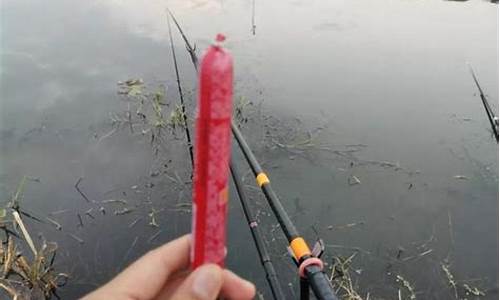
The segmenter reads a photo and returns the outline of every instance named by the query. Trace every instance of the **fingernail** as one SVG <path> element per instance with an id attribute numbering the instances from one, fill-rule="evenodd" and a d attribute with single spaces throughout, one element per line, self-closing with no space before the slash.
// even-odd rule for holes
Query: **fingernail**
<path id="1" fill-rule="evenodd" d="M 218 295 L 221 284 L 221 273 L 220 268 L 214 265 L 205 265 L 207 266 L 202 266 L 197 270 L 195 272 L 195 276 L 193 280 L 192 291 L 196 298 L 196 299 L 205 300 L 214 299 Z"/>

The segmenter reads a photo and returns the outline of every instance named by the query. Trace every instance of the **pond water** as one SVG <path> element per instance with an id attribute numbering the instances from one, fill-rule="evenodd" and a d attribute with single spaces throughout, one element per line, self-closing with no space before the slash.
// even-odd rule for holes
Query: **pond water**
<path id="1" fill-rule="evenodd" d="M 331 267 L 332 257 L 356 254 L 351 263 L 353 282 L 363 299 L 396 299 L 400 289 L 409 298 L 408 292 L 395 278 L 402 275 L 414 288 L 417 299 L 455 299 L 442 265 L 447 266 L 457 280 L 460 297 L 465 297 L 464 283 L 483 290 L 487 299 L 498 299 L 498 148 L 466 63 L 471 63 L 494 110 L 498 115 L 498 5 L 480 0 L 466 2 L 385 0 L 377 1 L 225 1 L 221 0 L 157 1 L 6 1 L 1 2 L 0 103 L 0 193 L 5 204 L 24 174 L 40 180 L 29 182 L 20 205 L 34 214 L 58 220 L 63 230 L 27 219 L 30 230 L 60 244 L 55 267 L 72 275 L 69 283 L 58 291 L 62 299 L 73 299 L 96 288 L 148 250 L 190 230 L 190 165 L 182 131 L 166 136 L 156 152 L 151 145 L 150 136 L 124 126 L 116 130 L 116 116 L 128 110 L 116 82 L 141 77 L 149 90 L 166 89 L 167 112 L 178 100 L 165 12 L 167 4 L 200 54 L 218 32 L 224 32 L 235 61 L 235 103 L 252 102 L 242 110 L 249 120 L 241 129 L 269 173 L 273 185 L 297 227 L 311 243 L 319 236 L 327 243 L 325 259 Z M 231 192 L 228 267 L 255 282 L 263 298 L 271 297 L 235 193 Z M 298 295 L 296 274 L 285 248 L 286 244 L 265 201 L 255 189 L 241 154 L 234 152 L 256 208 L 284 288 L 289 297 Z M 178 32 L 173 33 L 190 118 L 193 114 L 196 75 Z M 87 202 L 74 187 L 81 177 L 79 187 L 93 203 Z M 152 210 L 159 227 L 150 226 Z M 134 210 L 127 214 L 113 214 L 125 208 Z M 303 144 L 308 131 L 315 139 Z M 80 244 L 72 235 L 84 240 Z"/>

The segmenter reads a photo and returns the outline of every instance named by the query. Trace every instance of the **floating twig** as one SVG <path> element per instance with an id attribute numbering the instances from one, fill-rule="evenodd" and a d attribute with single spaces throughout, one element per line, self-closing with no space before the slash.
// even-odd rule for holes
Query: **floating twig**
<path id="1" fill-rule="evenodd" d="M 148 239 L 148 243 L 150 243 L 156 239 L 160 234 L 162 231 L 163 230 L 160 230 L 158 231 Z"/>
<path id="2" fill-rule="evenodd" d="M 95 218 L 91 213 L 93 209 L 93 208 L 88 209 L 90 210 L 85 211 L 85 215 L 89 216 L 91 219 L 95 219 Z"/>
<path id="3" fill-rule="evenodd" d="M 406 257 L 402 259 L 403 262 L 408 261 L 412 259 L 419 258 L 427 255 L 433 252 L 433 249 L 428 249 L 430 250 L 427 250 L 423 252 L 413 256 Z"/>
<path id="4" fill-rule="evenodd" d="M 416 299 L 415 291 L 413 286 L 404 278 L 400 275 L 397 275 L 396 277 L 396 281 L 402 284 L 403 287 L 406 288 L 409 294 L 409 299 L 414 300 Z"/>
<path id="5" fill-rule="evenodd" d="M 62 231 L 62 226 L 56 221 L 48 217 L 45 218 L 56 227 L 56 229 L 60 231 L 61 229 Z"/>
<path id="6" fill-rule="evenodd" d="M 101 201 L 102 204 L 115 203 L 120 203 L 126 205 L 127 203 L 127 201 L 123 199 L 109 199 Z"/>
<path id="7" fill-rule="evenodd" d="M 149 225 L 153 227 L 157 227 L 158 228 L 159 226 L 156 220 L 156 214 L 162 211 L 163 209 L 158 211 L 153 208 L 151 209 L 151 213 L 148 214 L 150 218 L 150 220 Z"/>
<path id="8" fill-rule="evenodd" d="M 77 227 L 84 227 L 84 224 L 81 216 L 80 213 L 77 213 L 78 221 L 79 219 L 79 225 L 78 223 Z"/>
<path id="9" fill-rule="evenodd" d="M 358 222 L 348 223 L 348 224 L 336 226 L 331 225 L 326 228 L 329 230 L 336 230 L 348 228 L 354 227 L 360 225 L 364 225 L 365 223 L 364 221 L 360 221 Z"/>
<path id="10" fill-rule="evenodd" d="M 64 213 L 69 211 L 69 209 L 63 209 L 61 210 L 60 210 L 49 213 L 49 215 L 53 215 L 52 216 Z"/>
<path id="11" fill-rule="evenodd" d="M 140 217 L 130 223 L 128 226 L 128 228 L 131 228 L 135 226 L 142 218 L 143 217 Z"/>
<path id="12" fill-rule="evenodd" d="M 354 185 L 361 184 L 361 181 L 355 176 L 353 175 L 348 178 L 348 184 L 350 185 Z"/>
<path id="13" fill-rule="evenodd" d="M 134 210 L 133 209 L 125 207 L 126 208 L 122 208 L 124 209 L 114 211 L 114 214 L 117 215 L 122 215 L 130 213 Z"/>
<path id="14" fill-rule="evenodd" d="M 12 267 L 12 265 L 16 257 L 16 246 L 13 241 L 13 239 L 10 235 L 7 241 L 7 250 L 3 263 L 3 278 L 7 277 Z"/>
<path id="15" fill-rule="evenodd" d="M 74 186 L 75 188 L 78 192 L 86 201 L 90 203 L 91 202 L 87 196 L 83 192 L 79 187 L 79 185 L 83 179 L 83 177 L 80 177 L 77 181 Z"/>
<path id="16" fill-rule="evenodd" d="M 480 290 L 476 287 L 471 287 L 467 284 L 463 284 L 464 289 L 466 290 L 466 294 L 469 295 L 471 294 L 475 296 L 486 296 L 486 293 Z"/>
<path id="17" fill-rule="evenodd" d="M 11 296 L 13 300 L 18 300 L 23 298 L 20 297 L 22 297 L 16 290 L 16 289 L 9 285 L 8 286 L 7 282 L 1 281 L 0 282 L 0 287 L 3 289 Z"/>
<path id="18" fill-rule="evenodd" d="M 24 237 L 30 248 L 35 256 L 37 256 L 37 251 L 32 239 L 24 224 L 18 212 L 14 210 L 13 213 L 12 213 L 16 222 L 19 226 Z"/>
<path id="19" fill-rule="evenodd" d="M 450 237 L 450 241 L 453 246 L 455 243 L 453 229 L 452 218 L 451 213 L 448 209 L 448 225 Z"/>
<path id="20" fill-rule="evenodd" d="M 68 235 L 81 244 L 84 244 L 84 240 L 75 235 L 71 233 L 68 233 Z"/>
<path id="21" fill-rule="evenodd" d="M 453 275 L 449 269 L 449 266 L 443 263 L 441 263 L 441 267 L 445 274 L 448 280 L 449 285 L 453 288 L 455 297 L 455 299 L 459 299 L 458 296 L 457 287 L 457 283 L 455 280 Z"/>
<path id="22" fill-rule="evenodd" d="M 125 262 L 130 254 L 132 250 L 135 246 L 139 238 L 139 236 L 136 236 L 131 245 L 127 251 L 123 258 L 123 262 Z"/>

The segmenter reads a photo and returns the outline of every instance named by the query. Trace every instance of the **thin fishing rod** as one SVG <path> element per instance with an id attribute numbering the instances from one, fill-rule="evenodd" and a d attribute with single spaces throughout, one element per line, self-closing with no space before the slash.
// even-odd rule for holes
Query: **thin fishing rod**
<path id="1" fill-rule="evenodd" d="M 172 51 L 172 56 L 176 75 L 178 90 L 180 98 L 182 115 L 183 115 L 183 119 L 185 131 L 191 162 L 192 167 L 194 170 L 194 162 L 193 145 L 191 141 L 191 138 L 188 126 L 185 106 L 183 94 L 181 85 L 176 56 L 173 41 L 170 22 L 170 18 L 167 14 L 167 19 L 169 35 L 171 49 Z"/>
<path id="2" fill-rule="evenodd" d="M 482 101 L 484 107 L 488 116 L 489 121 L 494 134 L 498 144 L 499 141 L 498 124 L 495 115 L 488 102 L 485 96 L 476 76 L 471 65 L 469 63 L 469 69 L 471 74 L 480 93 L 480 97 Z"/>
<path id="3" fill-rule="evenodd" d="M 266 278 L 270 287 L 274 299 L 286 299 L 280 285 L 277 274 L 275 270 L 266 246 L 262 238 L 262 235 L 252 209 L 246 197 L 241 179 L 241 177 L 236 164 L 233 158 L 231 158 L 230 169 L 235 187 L 247 221 L 262 265 L 266 274 Z"/>
<path id="4" fill-rule="evenodd" d="M 262 190 L 266 197 L 287 239 L 290 242 L 299 236 L 298 232 L 282 205 L 270 184 L 270 182 L 267 176 L 263 171 L 260 165 L 250 149 L 237 126 L 231 121 L 231 128 L 235 138 L 251 168 L 259 186 Z"/>
<path id="5" fill-rule="evenodd" d="M 252 0 L 252 21 L 251 19 L 252 23 L 252 34 L 255 35 L 256 33 L 255 15 L 255 0 Z"/>
<path id="6" fill-rule="evenodd" d="M 196 48 L 196 46 L 194 47 L 190 44 L 187 38 L 172 12 L 167 7 L 167 11 L 170 16 L 173 20 L 175 24 L 185 43 L 186 48 L 189 54 L 190 54 L 191 60 L 196 71 L 197 73 L 198 71 L 198 59 L 195 52 Z"/>
<path id="7" fill-rule="evenodd" d="M 233 134 L 239 145 L 241 150 L 250 166 L 256 178 L 257 183 L 263 192 L 289 243 L 289 248 L 299 269 L 299 273 L 302 278 L 307 278 L 308 282 L 317 298 L 323 300 L 323 299 L 334 300 L 338 299 L 333 291 L 331 284 L 323 270 L 323 263 L 319 258 L 315 257 L 304 240 L 299 234 L 272 188 L 269 179 L 258 162 L 235 123 L 232 121 L 231 126 Z M 301 284 L 301 289 L 304 289 L 304 285 Z"/>

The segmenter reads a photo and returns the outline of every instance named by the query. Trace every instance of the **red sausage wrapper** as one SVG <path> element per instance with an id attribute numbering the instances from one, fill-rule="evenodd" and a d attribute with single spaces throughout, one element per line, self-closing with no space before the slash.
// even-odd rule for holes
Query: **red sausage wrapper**
<path id="1" fill-rule="evenodd" d="M 216 43 L 208 48 L 202 58 L 200 66 L 195 139 L 195 156 L 193 190 L 192 244 L 191 261 L 192 269 L 204 263 L 213 263 L 223 266 L 226 253 L 226 216 L 227 212 L 229 163 L 231 151 L 231 122 L 233 87 L 233 62 L 231 54 L 220 45 L 225 38 L 219 34 L 216 39 Z"/>

